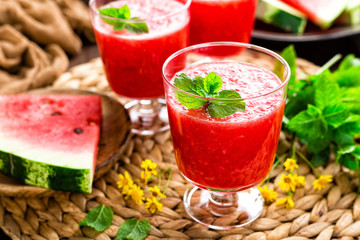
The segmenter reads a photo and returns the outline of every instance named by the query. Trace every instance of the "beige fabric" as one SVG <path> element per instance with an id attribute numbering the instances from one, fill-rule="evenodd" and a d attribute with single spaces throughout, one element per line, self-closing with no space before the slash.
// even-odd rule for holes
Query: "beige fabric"
<path id="1" fill-rule="evenodd" d="M 91 21 L 91 19 L 88 7 L 85 3 L 79 0 L 55 0 L 55 1 L 62 11 L 71 26 L 78 35 L 83 36 L 91 42 L 95 42 L 95 37 L 92 26 Z"/>
<path id="2" fill-rule="evenodd" d="M 0 26 L 0 94 L 13 93 L 19 93 L 30 89 L 42 87 L 53 83 L 57 77 L 67 69 L 69 61 L 63 50 L 57 44 L 49 44 L 44 50 L 34 43 L 30 41 L 13 27 L 9 25 Z"/>
<path id="3" fill-rule="evenodd" d="M 54 43 L 57 44 L 67 52 L 71 54 L 75 54 L 81 52 L 82 43 L 80 39 L 73 31 L 69 23 L 56 3 L 51 0 L 1 0 L 0 9 L 0 25 L 7 24 L 14 26 L 19 31 L 35 42 L 46 45 Z"/>

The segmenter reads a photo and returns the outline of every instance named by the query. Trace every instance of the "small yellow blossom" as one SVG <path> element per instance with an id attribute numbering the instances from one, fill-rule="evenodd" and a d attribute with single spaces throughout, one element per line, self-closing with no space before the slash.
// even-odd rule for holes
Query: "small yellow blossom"
<path id="1" fill-rule="evenodd" d="M 152 193 L 152 197 L 153 196 L 157 198 L 159 197 L 160 198 L 166 198 L 166 195 L 165 195 L 161 192 L 159 187 L 156 185 L 153 187 L 149 187 L 149 189 Z"/>
<path id="2" fill-rule="evenodd" d="M 144 193 L 142 189 L 138 185 L 134 184 L 133 184 L 131 188 L 129 190 L 127 194 L 127 197 L 124 198 L 128 199 L 130 197 L 134 200 L 136 204 L 140 205 L 143 204 L 144 197 Z"/>
<path id="3" fill-rule="evenodd" d="M 288 171 L 292 172 L 299 167 L 297 163 L 296 159 L 291 158 L 287 158 L 284 164 L 283 164 L 285 168 L 286 171 Z"/>
<path id="4" fill-rule="evenodd" d="M 294 204 L 293 199 L 289 196 L 284 197 L 286 198 L 282 198 L 278 200 L 277 199 L 276 206 L 281 207 L 286 207 L 284 208 L 289 209 L 294 208 Z"/>
<path id="5" fill-rule="evenodd" d="M 278 184 L 283 191 L 287 192 L 291 191 L 290 190 L 294 192 L 296 187 L 296 182 L 294 180 L 293 175 L 289 174 L 290 175 L 286 175 L 282 174 L 278 183 Z"/>
<path id="6" fill-rule="evenodd" d="M 142 162 L 141 167 L 143 169 L 144 169 L 146 177 L 147 175 L 148 177 L 148 178 L 152 175 L 156 176 L 158 174 L 156 170 L 157 166 L 158 165 L 150 160 L 150 159 L 146 159 Z"/>
<path id="7" fill-rule="evenodd" d="M 150 179 L 151 175 L 152 174 L 144 171 L 142 171 L 141 174 L 141 183 L 145 185 L 147 184 L 149 179 Z"/>
<path id="8" fill-rule="evenodd" d="M 150 213 L 152 213 L 152 214 L 156 212 L 157 211 L 162 211 L 162 208 L 163 204 L 158 201 L 153 195 L 151 198 L 147 198 L 146 201 L 145 206 L 148 210 L 149 208 Z"/>
<path id="9" fill-rule="evenodd" d="M 328 183 L 332 182 L 333 181 L 333 177 L 334 176 L 330 175 L 325 174 L 327 175 L 322 175 L 312 183 L 314 189 L 316 190 L 320 190 L 326 187 Z"/>
<path id="10" fill-rule="evenodd" d="M 278 193 L 272 189 L 268 189 L 267 185 L 264 185 L 263 188 L 259 186 L 257 187 L 265 201 L 266 204 L 269 204 L 277 200 L 277 195 Z"/>
<path id="11" fill-rule="evenodd" d="M 300 175 L 294 174 L 293 175 L 293 180 L 295 183 L 296 187 L 304 187 L 306 184 L 305 177 Z"/>
<path id="12" fill-rule="evenodd" d="M 128 172 L 126 170 L 124 174 L 125 175 L 120 174 L 118 175 L 120 179 L 117 183 L 119 189 L 122 189 L 122 194 L 128 194 L 129 190 L 131 189 L 133 184 L 133 180 L 130 177 Z"/>

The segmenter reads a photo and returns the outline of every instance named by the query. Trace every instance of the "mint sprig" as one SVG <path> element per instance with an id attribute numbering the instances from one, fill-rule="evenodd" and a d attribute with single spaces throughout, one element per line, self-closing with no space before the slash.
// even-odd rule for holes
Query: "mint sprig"
<path id="1" fill-rule="evenodd" d="M 151 228 L 151 224 L 145 219 L 144 219 L 140 221 L 134 218 L 130 219 L 129 219 L 123 223 L 120 227 L 116 236 L 115 240 L 121 240 L 125 239 L 138 240 L 142 240 L 147 237 L 148 234 Z"/>
<path id="2" fill-rule="evenodd" d="M 86 216 L 84 220 L 79 223 L 79 226 L 88 226 L 93 228 L 97 231 L 101 232 L 108 228 L 111 224 L 113 219 L 113 212 L 111 208 L 103 205 L 100 205 L 90 210 L 88 214 Z"/>
<path id="3" fill-rule="evenodd" d="M 239 93 L 234 90 L 225 90 L 219 91 L 222 87 L 222 81 L 221 77 L 214 72 L 211 72 L 204 77 L 198 76 L 192 78 L 184 73 L 181 73 L 179 76 L 175 77 L 174 86 L 190 94 L 207 98 L 215 98 L 218 100 L 210 100 L 191 96 L 178 90 L 174 90 L 175 95 L 179 102 L 183 105 L 189 109 L 198 109 L 204 107 L 206 104 L 206 111 L 211 117 L 216 118 L 222 118 L 233 114 L 238 111 L 245 111 L 246 104 L 241 97 Z M 234 100 L 227 100 L 232 99 Z"/>
<path id="4" fill-rule="evenodd" d="M 111 19 L 104 17 L 102 17 L 103 21 L 110 25 L 112 25 L 114 31 L 119 31 L 125 29 L 126 29 L 131 32 L 139 34 L 140 33 L 148 33 L 149 31 L 148 26 L 144 23 L 139 22 L 139 23 L 133 22 L 135 23 L 120 20 L 120 19 L 133 20 L 137 20 L 140 18 L 136 17 L 131 17 L 131 13 L 129 7 L 126 5 L 122 6 L 124 7 L 118 8 L 111 8 L 113 7 L 100 9 L 98 10 L 100 14 L 101 15 L 109 17 L 116 18 L 117 19 Z"/>

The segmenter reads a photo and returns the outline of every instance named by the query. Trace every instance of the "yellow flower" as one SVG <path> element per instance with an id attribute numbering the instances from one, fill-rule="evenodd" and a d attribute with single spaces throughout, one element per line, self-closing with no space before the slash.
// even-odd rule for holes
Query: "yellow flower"
<path id="1" fill-rule="evenodd" d="M 152 214 L 156 212 L 157 211 L 162 211 L 162 208 L 163 204 L 158 201 L 153 195 L 151 198 L 147 198 L 146 201 L 145 206 Z"/>
<path id="2" fill-rule="evenodd" d="M 127 194 L 126 200 L 127 199 L 130 197 L 134 200 L 136 204 L 140 205 L 143 204 L 144 197 L 144 193 L 142 189 L 138 186 L 139 185 L 133 184 L 131 188 L 129 190 Z"/>
<path id="3" fill-rule="evenodd" d="M 150 179 L 151 175 L 152 174 L 144 171 L 142 171 L 141 174 L 141 183 L 145 185 L 147 184 L 149 179 Z"/>
<path id="4" fill-rule="evenodd" d="M 305 181 L 305 177 L 300 175 L 294 174 L 292 175 L 294 176 L 292 176 L 295 183 L 296 187 L 301 187 L 305 186 L 306 182 Z"/>
<path id="5" fill-rule="evenodd" d="M 131 188 L 133 184 L 133 180 L 130 177 L 128 172 L 126 170 L 124 174 L 125 175 L 120 174 L 118 175 L 120 179 L 117 183 L 119 189 L 122 189 L 122 194 L 128 194 L 128 193 Z"/>
<path id="6" fill-rule="evenodd" d="M 277 195 L 278 193 L 272 189 L 268 189 L 267 186 L 268 185 L 264 185 L 262 189 L 260 186 L 257 187 L 265 201 L 266 204 L 269 204 L 277 200 Z"/>
<path id="7" fill-rule="evenodd" d="M 286 175 L 282 174 L 278 183 L 278 184 L 283 191 L 287 192 L 291 191 L 290 190 L 294 192 L 296 187 L 296 182 L 294 180 L 293 175 Z"/>
<path id="8" fill-rule="evenodd" d="M 161 192 L 158 186 L 156 185 L 153 187 L 149 187 L 149 189 L 152 193 L 152 197 L 153 196 L 157 198 L 159 197 L 162 198 L 167 198 L 165 197 L 167 196 L 162 193 Z"/>
<path id="9" fill-rule="evenodd" d="M 284 208 L 288 209 L 294 208 L 294 203 L 291 197 L 289 196 L 287 196 L 284 198 L 279 199 L 276 203 L 276 206 L 281 207 L 286 207 Z"/>
<path id="10" fill-rule="evenodd" d="M 297 169 L 299 167 L 297 163 L 296 159 L 291 158 L 287 158 L 284 164 L 283 164 L 285 168 L 286 172 L 287 171 L 293 172 L 295 168 Z"/>
<path id="11" fill-rule="evenodd" d="M 144 178 L 146 175 L 148 179 L 149 177 L 150 179 L 151 175 L 155 175 L 156 176 L 158 174 L 156 170 L 157 166 L 157 164 L 153 162 L 149 159 L 146 159 L 142 162 L 141 166 L 142 170 L 143 168 L 145 172 Z"/>
<path id="12" fill-rule="evenodd" d="M 316 190 L 320 190 L 326 187 L 328 183 L 332 182 L 333 181 L 333 177 L 334 176 L 330 175 L 325 174 L 327 175 L 322 175 L 312 183 L 314 189 Z"/>

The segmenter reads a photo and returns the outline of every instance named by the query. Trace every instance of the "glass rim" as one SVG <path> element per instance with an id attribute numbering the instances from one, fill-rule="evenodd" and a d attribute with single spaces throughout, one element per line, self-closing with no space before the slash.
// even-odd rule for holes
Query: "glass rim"
<path id="1" fill-rule="evenodd" d="M 89 0 L 89 5 L 90 11 L 94 13 L 95 15 L 100 16 L 103 18 L 111 20 L 120 20 L 124 22 L 131 23 L 142 23 L 150 20 L 153 21 L 157 21 L 166 18 L 176 15 L 181 12 L 187 9 L 189 9 L 190 3 L 191 5 L 192 0 L 184 0 L 186 1 L 184 5 L 181 8 L 177 9 L 176 10 L 164 15 L 152 18 L 146 18 L 128 19 L 124 19 L 106 16 L 104 15 L 102 15 L 96 10 L 99 9 L 94 6 L 94 2 L 97 0 Z M 117 0 L 119 1 L 128 2 L 125 0 Z"/>
<path id="2" fill-rule="evenodd" d="M 215 42 L 203 43 L 190 46 L 182 49 L 174 53 L 167 58 L 164 63 L 162 69 L 162 74 L 163 78 L 167 84 L 177 91 L 181 92 L 190 96 L 207 100 L 217 100 L 226 101 L 243 100 L 247 100 L 261 98 L 272 94 L 277 92 L 281 89 L 285 87 L 290 80 L 291 70 L 288 64 L 285 59 L 275 52 L 266 48 L 258 46 L 253 44 L 236 42 L 223 41 L 219 42 Z M 212 98 L 204 97 L 187 92 L 173 85 L 170 81 L 165 75 L 165 69 L 166 67 L 172 59 L 184 53 L 188 52 L 192 50 L 198 49 L 209 46 L 228 46 L 245 47 L 248 49 L 252 49 L 261 52 L 270 56 L 278 60 L 283 64 L 286 71 L 286 76 L 284 80 L 281 84 L 274 89 L 268 92 L 266 92 L 260 95 L 251 96 L 243 98 L 222 99 L 218 98 Z M 253 64 L 257 66 L 259 65 Z"/>

